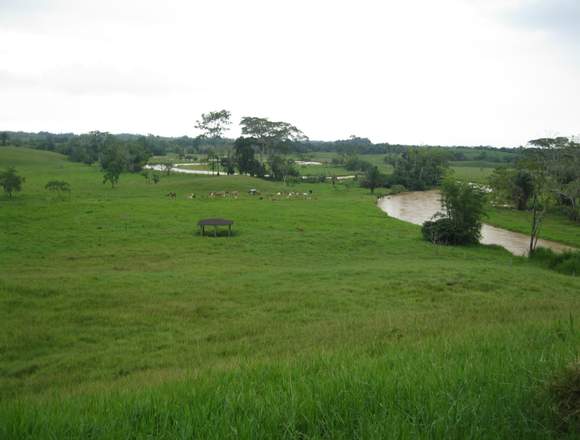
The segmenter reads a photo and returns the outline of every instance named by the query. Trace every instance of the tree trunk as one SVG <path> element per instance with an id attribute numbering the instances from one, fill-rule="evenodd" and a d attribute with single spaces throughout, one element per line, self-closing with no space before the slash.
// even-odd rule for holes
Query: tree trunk
<path id="1" fill-rule="evenodd" d="M 535 247 L 534 241 L 536 233 L 537 211 L 537 197 L 538 196 L 534 195 L 533 203 L 533 207 L 532 212 L 533 210 L 532 226 L 530 238 L 529 252 L 530 256 L 534 251 Z"/>

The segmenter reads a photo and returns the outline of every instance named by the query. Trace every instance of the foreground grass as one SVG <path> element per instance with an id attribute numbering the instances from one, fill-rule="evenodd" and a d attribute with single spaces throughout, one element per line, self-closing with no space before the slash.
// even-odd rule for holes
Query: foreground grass
<path id="1" fill-rule="evenodd" d="M 298 185 L 290 190 L 313 191 L 311 200 L 289 200 L 273 195 L 287 187 L 250 178 L 172 175 L 151 186 L 139 175 L 123 175 L 118 189 L 101 185 L 98 169 L 65 162 L 62 157 L 47 152 L 0 148 L 0 164 L 14 164 L 27 178 L 24 190 L 14 201 L 0 200 L 0 420 L 1 438 L 237 437 L 359 438 L 410 437 L 443 438 L 543 438 L 556 435 L 552 404 L 544 391 L 543 382 L 577 357 L 578 337 L 574 320 L 580 310 L 579 279 L 543 270 L 494 247 L 436 248 L 420 240 L 419 228 L 387 217 L 374 206 L 374 198 L 362 189 L 330 184 Z M 233 218 L 235 235 L 229 239 L 196 236 L 196 220 L 216 216 Z M 48 179 L 68 180 L 74 190 L 70 200 L 55 200 L 42 189 Z M 208 191 L 240 190 L 240 199 L 207 199 Z M 252 186 L 262 191 L 263 199 L 244 194 Z M 171 190 L 179 194 L 175 202 L 164 196 Z"/>
<path id="2" fill-rule="evenodd" d="M 205 438 L 345 438 L 430 438 L 453 439 L 476 438 L 575 438 L 575 432 L 557 432 L 558 416 L 554 410 L 554 402 L 546 392 L 546 379 L 577 353 L 578 334 L 572 323 L 565 322 L 550 326 L 527 326 L 517 330 L 457 336 L 442 342 L 428 338 L 419 344 L 376 340 L 365 352 L 324 356 L 266 365 L 240 366 L 233 372 L 215 371 L 137 391 L 120 382 L 115 391 L 103 391 L 33 403 L 24 401 L 0 408 L 0 414 L 5 422 L 0 428 L 1 438 Z"/>

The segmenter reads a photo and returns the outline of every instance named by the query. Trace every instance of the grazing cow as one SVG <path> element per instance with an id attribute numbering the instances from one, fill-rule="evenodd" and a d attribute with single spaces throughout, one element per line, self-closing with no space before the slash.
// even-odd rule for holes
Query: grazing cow
<path id="1" fill-rule="evenodd" d="M 166 196 L 174 200 L 176 199 L 176 193 L 174 192 L 169 192 Z"/>
<path id="2" fill-rule="evenodd" d="M 232 191 L 230 194 L 230 196 L 235 198 L 236 200 L 239 196 L 239 192 L 237 191 Z"/>

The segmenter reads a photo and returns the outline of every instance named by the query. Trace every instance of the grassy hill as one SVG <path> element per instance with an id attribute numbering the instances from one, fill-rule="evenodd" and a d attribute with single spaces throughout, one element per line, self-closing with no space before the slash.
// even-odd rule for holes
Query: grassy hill
<path id="1" fill-rule="evenodd" d="M 577 358 L 579 337 L 576 321 L 580 307 L 580 279 L 540 269 L 496 247 L 435 247 L 421 240 L 418 227 L 388 217 L 375 207 L 375 198 L 362 189 L 326 184 L 303 184 L 291 187 L 241 176 L 229 177 L 170 175 L 155 186 L 138 175 L 122 175 L 118 188 L 102 185 L 98 168 L 69 163 L 60 155 L 36 150 L 0 148 L 0 168 L 14 164 L 27 181 L 13 201 L 0 197 L 0 438 L 432 438 L 550 438 L 562 434 L 546 383 Z M 234 237 L 197 236 L 196 220 L 216 216 L 234 219 Z M 72 185 L 71 199 L 57 200 L 43 189 L 50 179 L 64 179 Z M 209 199 L 208 191 L 241 191 L 239 199 Z M 310 198 L 287 199 L 276 192 L 313 190 Z M 247 195 L 249 188 L 260 189 L 262 198 Z M 175 201 L 165 196 L 169 191 L 178 193 Z"/>

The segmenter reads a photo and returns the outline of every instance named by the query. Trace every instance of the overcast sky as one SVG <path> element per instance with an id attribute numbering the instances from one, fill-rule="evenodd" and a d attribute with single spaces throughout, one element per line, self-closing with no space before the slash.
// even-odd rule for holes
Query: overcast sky
<path id="1" fill-rule="evenodd" d="M 168 135 L 197 135 L 193 124 L 203 111 L 230 109 L 235 123 L 228 136 L 239 135 L 237 124 L 241 116 L 259 116 L 294 123 L 312 139 L 331 140 L 356 135 L 383 143 L 517 146 L 539 136 L 580 134 L 580 0 L 214 0 L 0 0 L 0 130 L 71 132 L 102 131 Z"/>

